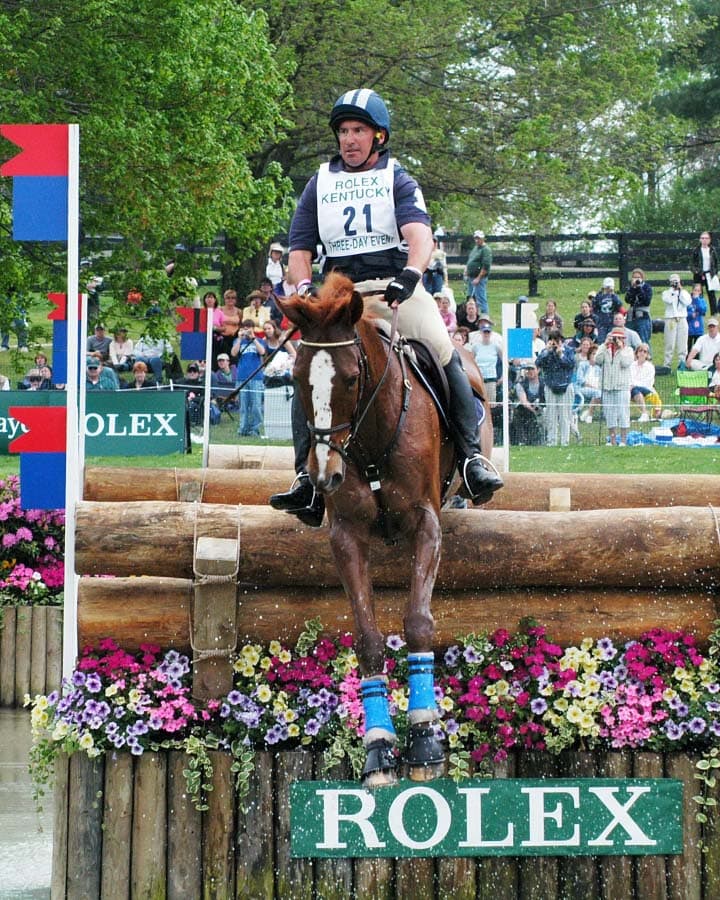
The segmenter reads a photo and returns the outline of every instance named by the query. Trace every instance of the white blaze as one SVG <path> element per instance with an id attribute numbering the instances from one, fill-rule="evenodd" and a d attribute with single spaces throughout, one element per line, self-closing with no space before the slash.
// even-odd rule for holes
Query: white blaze
<path id="1" fill-rule="evenodd" d="M 332 422 L 331 397 L 333 379 L 335 375 L 335 370 L 331 354 L 324 350 L 320 350 L 314 354 L 310 367 L 309 374 L 315 428 L 330 429 Z M 316 454 L 318 462 L 318 474 L 321 478 L 325 476 L 329 450 L 325 444 L 316 444 Z"/>

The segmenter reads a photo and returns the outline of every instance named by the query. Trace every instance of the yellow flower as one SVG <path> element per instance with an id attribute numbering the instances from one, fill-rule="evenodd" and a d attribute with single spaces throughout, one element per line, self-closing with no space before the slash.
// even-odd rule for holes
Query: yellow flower
<path id="1" fill-rule="evenodd" d="M 581 729 L 587 731 L 591 730 L 595 724 L 593 716 L 589 712 L 585 712 L 581 717 L 579 724 Z"/>
<path id="2" fill-rule="evenodd" d="M 260 663 L 260 667 L 263 671 L 267 671 L 271 667 L 272 663 L 271 658 L 267 657 L 263 657 Z"/>
<path id="3" fill-rule="evenodd" d="M 393 702 L 397 705 L 398 709 L 402 711 L 406 711 L 408 707 L 408 699 L 402 689 L 396 689 L 391 692 L 391 697 Z"/>
<path id="4" fill-rule="evenodd" d="M 272 697 L 272 692 L 268 685 L 263 684 L 258 687 L 256 695 L 258 700 L 262 703 L 268 703 Z"/>
<path id="5" fill-rule="evenodd" d="M 281 663 L 285 664 L 289 663 L 292 659 L 290 652 L 286 650 L 282 650 L 278 655 L 278 657 Z"/>
<path id="6" fill-rule="evenodd" d="M 288 726 L 288 737 L 296 737 L 300 734 L 300 730 L 298 724 L 292 724 Z"/>
<path id="7" fill-rule="evenodd" d="M 80 749 L 84 750 L 88 750 L 94 747 L 94 740 L 92 734 L 88 731 L 84 731 L 79 740 L 79 745 Z"/>
<path id="8" fill-rule="evenodd" d="M 69 727 L 66 721 L 59 721 L 56 725 L 52 733 L 52 740 L 57 741 L 62 741 L 67 735 L 69 731 Z"/>
<path id="9" fill-rule="evenodd" d="M 248 662 L 244 662 L 239 670 L 240 674 L 244 677 L 248 677 L 249 678 L 255 675 L 255 670 L 253 665 Z"/>
<path id="10" fill-rule="evenodd" d="M 599 693 L 601 689 L 602 685 L 599 679 L 593 675 L 586 680 L 586 685 L 588 692 L 595 694 Z"/>
<path id="11" fill-rule="evenodd" d="M 467 737 L 470 733 L 470 727 L 468 723 L 461 723 L 458 730 L 458 735 L 462 737 Z"/>
<path id="12" fill-rule="evenodd" d="M 128 699 L 129 704 L 137 704 L 140 700 L 142 696 L 141 691 L 135 688 L 129 690 Z"/>
<path id="13" fill-rule="evenodd" d="M 47 711 L 41 710 L 34 708 L 31 712 L 31 724 L 34 729 L 42 729 L 48 726 L 49 718 Z"/>
<path id="14" fill-rule="evenodd" d="M 272 640 L 269 645 L 268 650 L 271 656 L 279 656 L 282 650 L 282 645 L 276 640 Z"/>
<path id="15" fill-rule="evenodd" d="M 509 683 L 503 679 L 499 679 L 495 684 L 498 696 L 505 696 L 509 691 Z"/>
<path id="16" fill-rule="evenodd" d="M 494 697 L 497 693 L 497 688 L 495 684 L 488 684 L 484 690 L 484 694 L 489 697 Z"/>
<path id="17" fill-rule="evenodd" d="M 253 666 L 257 665 L 260 659 L 260 654 L 258 646 L 248 644 L 243 647 L 241 651 L 241 657 Z"/>
<path id="18" fill-rule="evenodd" d="M 575 704 L 572 704 L 568 710 L 566 714 L 566 718 L 571 724 L 578 725 L 581 723 L 583 715 L 581 708 Z"/>
<path id="19" fill-rule="evenodd" d="M 294 722 L 298 718 L 297 712 L 291 709 L 286 709 L 283 714 L 283 717 L 286 723 Z"/>
<path id="20" fill-rule="evenodd" d="M 569 703 L 565 697 L 561 697 L 554 701 L 553 706 L 556 709 L 562 712 L 566 711 L 568 709 Z"/>
<path id="21" fill-rule="evenodd" d="M 458 737 L 457 733 L 452 733 L 454 734 L 447 735 L 448 744 L 451 748 L 457 746 L 458 742 Z"/>
<path id="22" fill-rule="evenodd" d="M 585 710 L 591 712 L 598 708 L 600 702 L 598 698 L 594 696 L 588 696 L 583 700 L 582 706 Z"/>
<path id="23" fill-rule="evenodd" d="M 692 678 L 686 676 L 681 682 L 679 687 L 683 692 L 688 693 L 692 692 L 694 689 L 694 684 Z"/>
<path id="24" fill-rule="evenodd" d="M 669 702 L 673 700 L 678 696 L 676 691 L 671 688 L 667 688 L 663 691 L 662 696 L 664 701 Z"/>
<path id="25" fill-rule="evenodd" d="M 42 711 L 48 709 L 49 703 L 47 697 L 43 695 L 36 695 L 34 702 L 34 708 Z"/>
<path id="26" fill-rule="evenodd" d="M 115 696 L 118 692 L 119 688 L 118 688 L 117 684 L 111 684 L 106 688 L 104 693 L 106 697 L 111 697 Z"/>
<path id="27" fill-rule="evenodd" d="M 580 646 L 582 650 L 587 652 L 592 649 L 594 643 L 593 639 L 589 638 L 584 638 L 582 641 Z"/>
<path id="28" fill-rule="evenodd" d="M 454 707 L 454 702 L 450 696 L 444 696 L 439 703 L 440 708 L 444 711 L 451 711 Z"/>

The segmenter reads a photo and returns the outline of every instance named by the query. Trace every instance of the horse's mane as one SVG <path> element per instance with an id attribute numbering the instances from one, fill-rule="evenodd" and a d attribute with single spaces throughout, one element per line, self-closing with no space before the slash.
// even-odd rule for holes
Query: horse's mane
<path id="1" fill-rule="evenodd" d="M 320 328 L 325 328 L 347 318 L 349 323 L 354 323 L 362 314 L 363 306 L 361 296 L 355 291 L 353 282 L 344 274 L 332 272 L 326 279 L 316 296 L 308 295 L 303 296 L 295 295 L 280 300 L 281 307 L 290 320 L 301 327 L 305 325 Z"/>

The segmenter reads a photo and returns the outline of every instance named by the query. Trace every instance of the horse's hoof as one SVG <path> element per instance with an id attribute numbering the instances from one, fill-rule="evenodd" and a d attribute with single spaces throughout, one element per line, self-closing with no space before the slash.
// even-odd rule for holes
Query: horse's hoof
<path id="1" fill-rule="evenodd" d="M 444 759 L 441 763 L 429 764 L 418 766 L 410 766 L 408 769 L 408 776 L 411 781 L 422 782 L 431 781 L 435 779 L 444 777 L 446 773 L 446 764 Z"/>
<path id="2" fill-rule="evenodd" d="M 379 739 L 370 743 L 366 749 L 366 759 L 362 774 L 362 783 L 364 787 L 371 788 L 392 785 L 398 782 L 397 769 L 397 753 L 394 747 L 388 740 Z"/>
<path id="3" fill-rule="evenodd" d="M 416 781 L 426 781 L 442 776 L 445 771 L 445 752 L 442 744 L 435 735 L 433 727 L 428 723 L 410 726 L 405 758 L 408 767 L 410 779 Z"/>

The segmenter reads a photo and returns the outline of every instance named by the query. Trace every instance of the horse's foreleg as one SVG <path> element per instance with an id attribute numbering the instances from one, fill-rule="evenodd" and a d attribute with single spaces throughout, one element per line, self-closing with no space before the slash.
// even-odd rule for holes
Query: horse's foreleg
<path id="1" fill-rule="evenodd" d="M 410 725 L 406 755 L 410 777 L 414 780 L 427 780 L 443 775 L 445 766 L 444 749 L 435 735 L 434 724 L 438 717 L 434 691 L 434 655 L 431 648 L 434 634 L 434 622 L 431 611 L 431 599 L 440 559 L 441 539 L 441 528 L 438 516 L 433 510 L 423 510 L 418 523 L 408 606 L 405 618 L 405 635 L 408 646 L 409 690 L 408 721 Z"/>
<path id="2" fill-rule="evenodd" d="M 384 674 L 384 642 L 375 619 L 369 570 L 369 551 L 367 538 L 362 540 L 338 519 L 333 518 L 330 531 L 331 548 L 346 593 L 350 601 L 355 624 L 357 653 L 362 675 L 361 691 L 365 721 L 364 745 L 366 749 L 366 760 L 362 775 L 363 784 L 368 788 L 393 784 L 397 781 L 396 766 L 396 733 L 390 716 L 387 683 L 387 678 Z"/>

